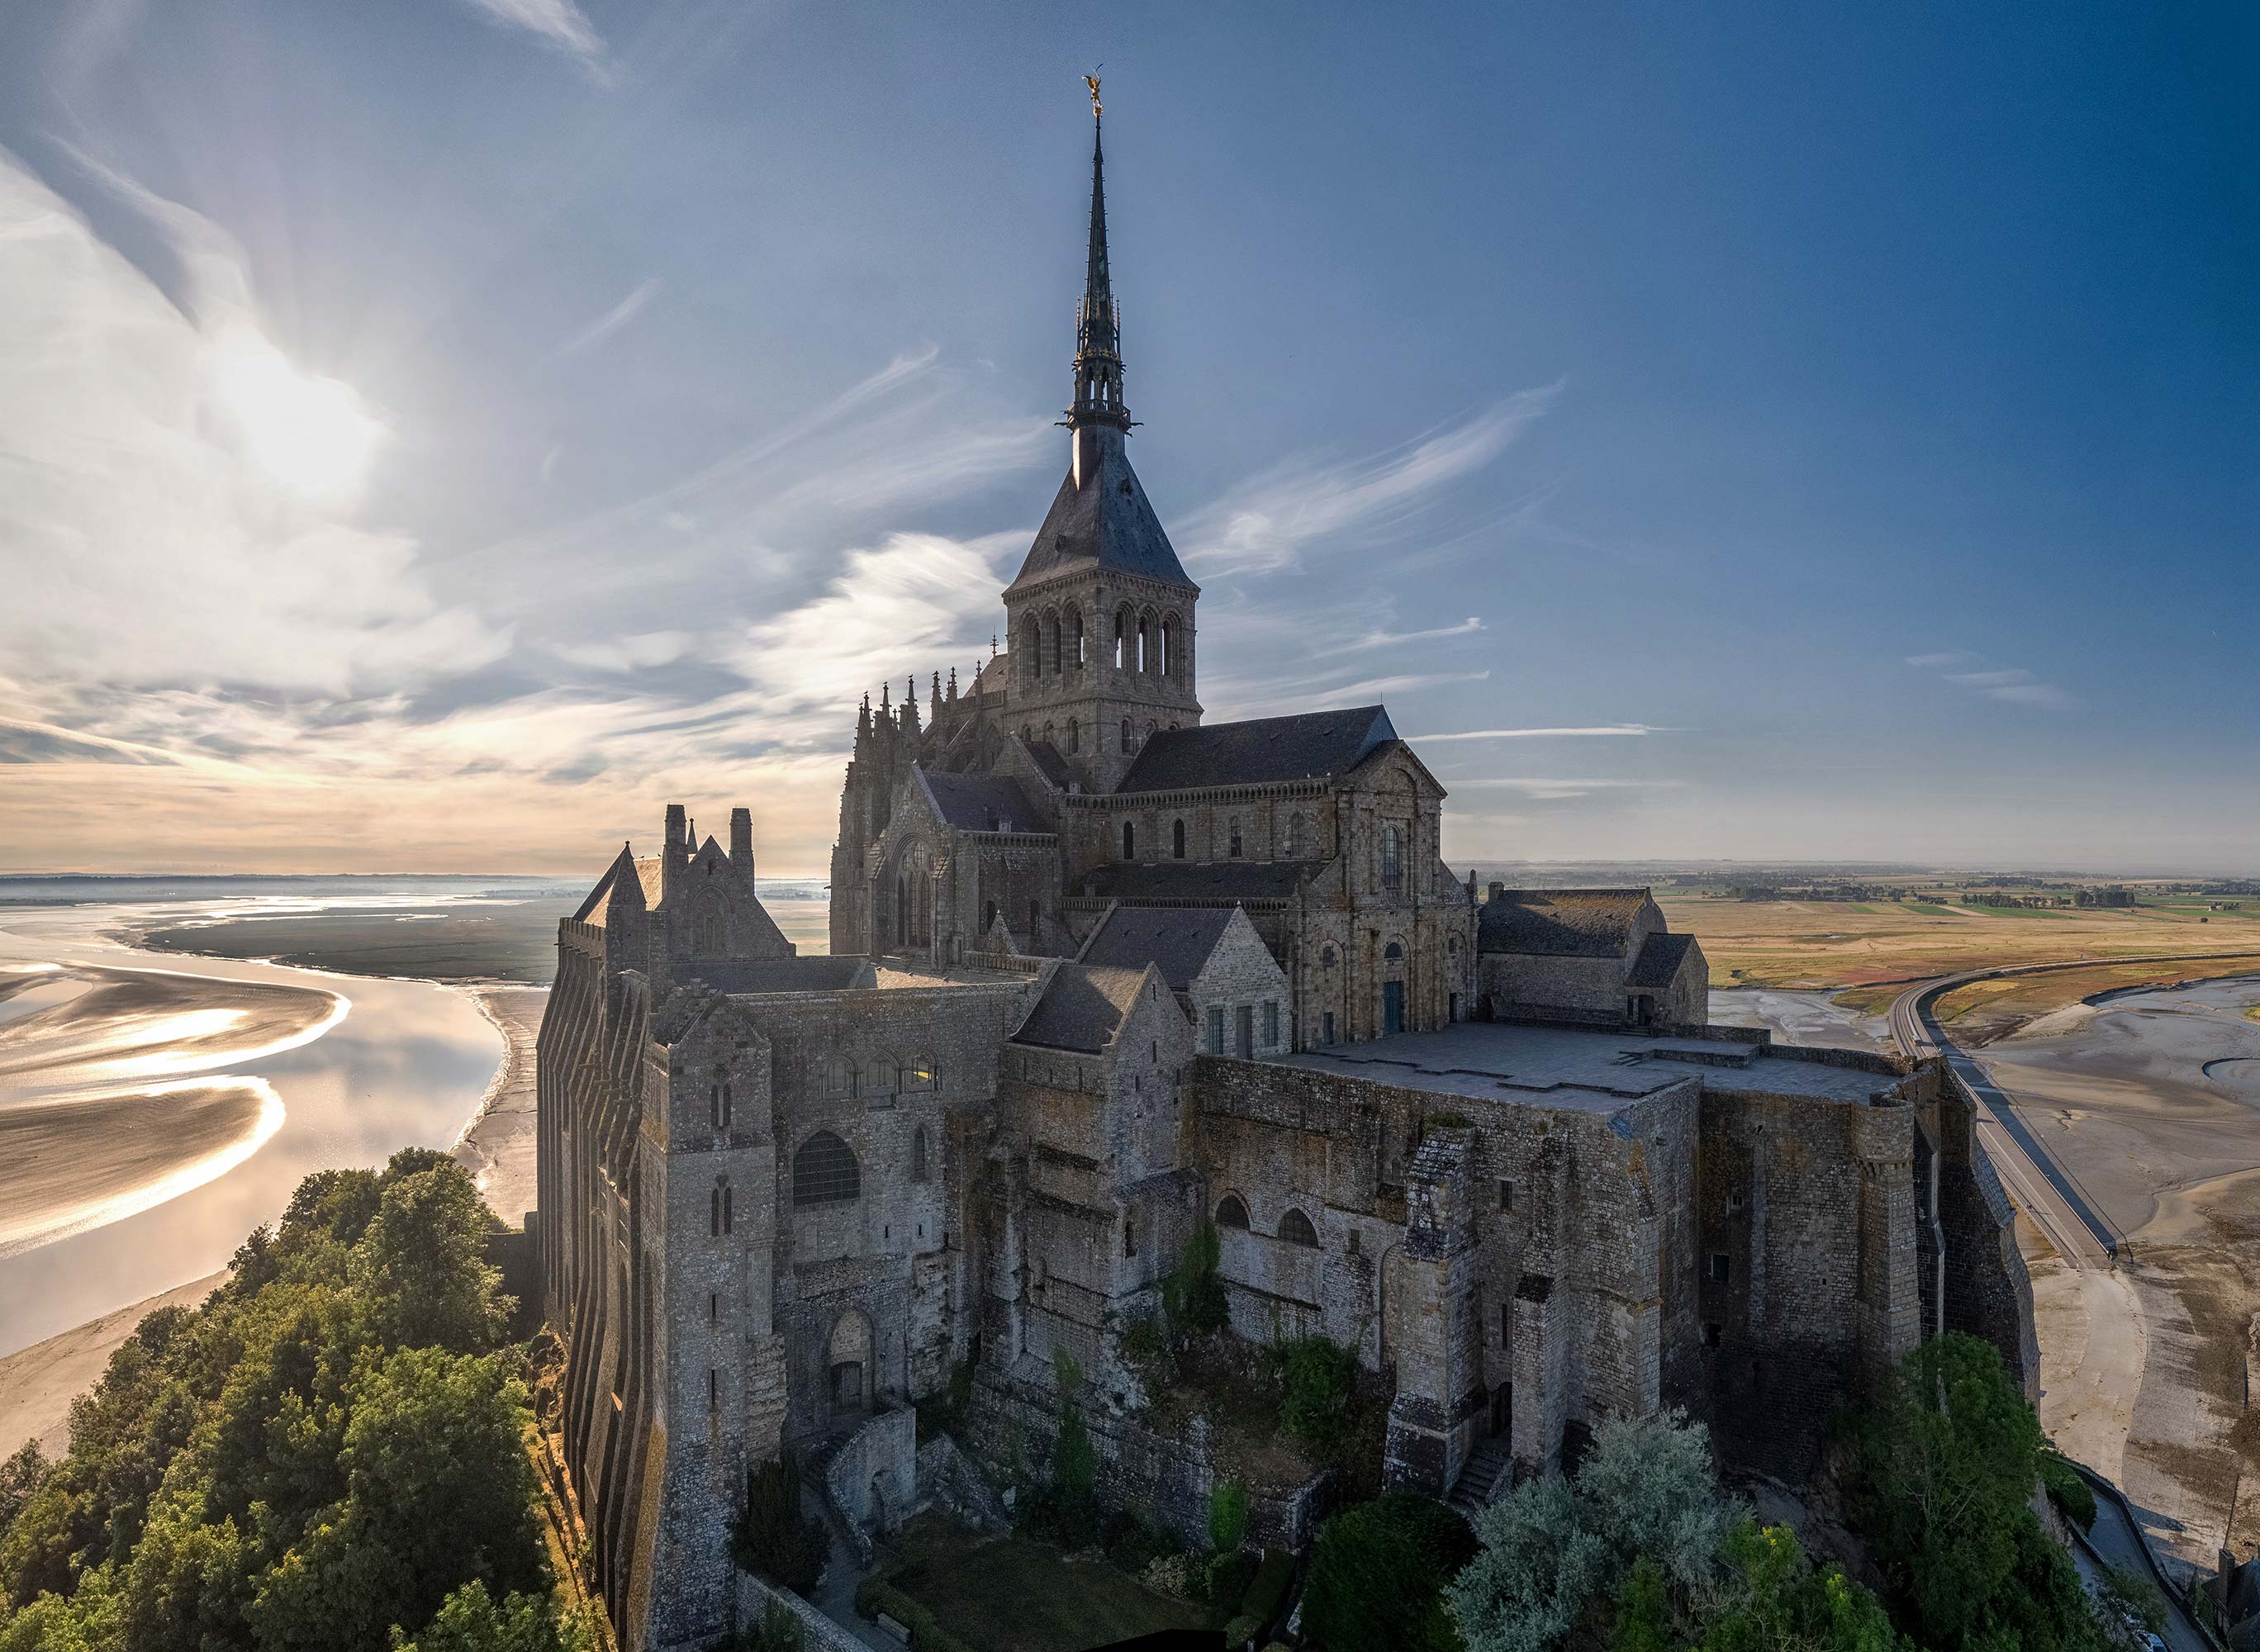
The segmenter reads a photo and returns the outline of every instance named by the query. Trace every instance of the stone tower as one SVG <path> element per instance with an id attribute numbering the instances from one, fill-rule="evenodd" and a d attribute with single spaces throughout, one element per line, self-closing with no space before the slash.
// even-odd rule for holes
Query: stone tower
<path id="1" fill-rule="evenodd" d="M 1133 425 L 1123 399 L 1119 309 L 1112 295 L 1105 226 L 1102 144 L 1095 126 L 1092 193 L 1085 292 L 1079 306 L 1073 404 L 1064 421 L 1072 436 L 1069 470 L 1017 576 L 1005 591 L 1011 667 L 1009 726 L 1037 741 L 1050 740 L 1076 783 L 1091 792 L 1112 792 L 1152 733 L 1198 725 L 1201 711 L 1195 690 L 1194 611 L 1199 592 L 1181 565 L 1126 454 L 1126 438 Z"/>

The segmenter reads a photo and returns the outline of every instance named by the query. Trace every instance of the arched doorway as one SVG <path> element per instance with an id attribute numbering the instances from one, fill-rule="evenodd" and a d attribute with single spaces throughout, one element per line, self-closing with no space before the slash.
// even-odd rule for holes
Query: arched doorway
<path id="1" fill-rule="evenodd" d="M 872 1334 L 869 1321 L 860 1311 L 848 1310 L 835 1321 L 826 1348 L 826 1390 L 833 1416 L 838 1420 L 869 1409 L 874 1384 L 872 1367 Z"/>

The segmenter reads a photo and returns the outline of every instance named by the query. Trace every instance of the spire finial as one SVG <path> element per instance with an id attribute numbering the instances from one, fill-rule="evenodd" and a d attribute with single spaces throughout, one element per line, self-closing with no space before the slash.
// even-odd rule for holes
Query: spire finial
<path id="1" fill-rule="evenodd" d="M 1067 422 L 1074 431 L 1102 425 L 1126 431 L 1132 425 L 1122 401 L 1122 365 L 1119 353 L 1119 314 L 1112 293 L 1103 175 L 1103 125 L 1097 72 L 1084 77 L 1091 92 L 1094 114 L 1093 179 L 1087 254 L 1086 287 L 1078 309 L 1074 401 Z"/>
<path id="2" fill-rule="evenodd" d="M 1097 71 L 1103 68 L 1102 63 L 1095 67 L 1093 72 L 1084 76 L 1090 94 L 1095 122 L 1104 115 L 1100 97 L 1100 81 Z"/>

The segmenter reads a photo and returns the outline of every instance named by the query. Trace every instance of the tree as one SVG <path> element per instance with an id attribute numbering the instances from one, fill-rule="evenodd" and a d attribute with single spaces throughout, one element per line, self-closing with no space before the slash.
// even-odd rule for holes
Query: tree
<path id="1" fill-rule="evenodd" d="M 497 1275 L 483 1262 L 484 1241 L 494 1221 L 467 1171 L 442 1155 L 437 1163 L 396 1180 L 389 1170 L 375 1212 L 354 1249 L 356 1280 L 367 1295 L 381 1340 L 399 1346 L 436 1345 L 461 1353 L 483 1353 L 504 1340 L 512 1302 L 495 1293 Z"/>
<path id="2" fill-rule="evenodd" d="M 397 1626 L 390 1633 L 391 1652 L 567 1652 L 586 1642 L 575 1626 L 562 1620 L 547 1598 L 519 1592 L 507 1593 L 497 1602 L 483 1582 L 475 1579 L 454 1591 L 416 1637 L 409 1641 Z"/>
<path id="3" fill-rule="evenodd" d="M 1176 1267 L 1162 1282 L 1164 1311 L 1174 1329 L 1205 1335 L 1222 1329 L 1228 1320 L 1228 1308 L 1219 1273 L 1220 1238 L 1213 1224 L 1205 1219 L 1188 1239 Z"/>
<path id="4" fill-rule="evenodd" d="M 820 1520 L 803 1517 L 802 1481 L 795 1454 L 786 1448 L 775 1459 L 748 1470 L 745 1494 L 731 1526 L 732 1555 L 740 1570 L 805 1596 L 817 1587 L 829 1554 L 829 1533 Z"/>
<path id="5" fill-rule="evenodd" d="M 1443 1584 L 1475 1553 L 1475 1539 L 1463 1520 L 1448 1506 L 1401 1492 L 1333 1515 L 1321 1527 L 1313 1548 L 1302 1610 L 1305 1629 L 1331 1652 L 1454 1652 L 1462 1644 L 1441 1593 Z"/>
<path id="6" fill-rule="evenodd" d="M 1811 1652 L 1897 1652 L 1903 1644 L 1883 1606 L 1871 1592 L 1848 1579 L 1838 1568 L 1813 1569 L 1795 1534 L 1785 1527 L 1761 1527 L 1747 1519 L 1729 1532 L 1720 1550 L 1722 1578 L 1705 1605 L 1701 1652 L 1770 1652 L 1782 1648 L 1811 1648 Z"/>
<path id="7" fill-rule="evenodd" d="M 48 1466 L 36 1440 L 26 1440 L 18 1450 L 0 1462 L 0 1531 L 4 1531 L 35 1491 Z"/>
<path id="8" fill-rule="evenodd" d="M 2006 1635 L 2030 1648 L 2085 1648 L 2104 1634 L 2063 1549 L 2045 1535 L 2028 1503 L 2038 1481 L 2042 1436 L 2036 1418 L 1991 1345 L 1964 1334 L 1950 1333 L 1927 1341 L 1903 1361 L 1875 1403 L 1846 1427 L 1850 1514 L 1891 1581 L 1895 1620 L 1924 1645 L 1945 1652 L 1995 1646 Z"/>

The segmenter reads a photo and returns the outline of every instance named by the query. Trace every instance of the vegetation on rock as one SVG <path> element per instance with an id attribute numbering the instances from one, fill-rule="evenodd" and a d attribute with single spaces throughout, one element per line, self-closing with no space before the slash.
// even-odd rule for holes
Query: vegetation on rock
<path id="1" fill-rule="evenodd" d="M 787 1448 L 778 1457 L 748 1470 L 745 1494 L 731 1526 L 732 1556 L 740 1570 L 804 1595 L 810 1593 L 819 1583 L 829 1553 L 829 1535 L 821 1519 L 803 1514 L 803 1482 L 795 1453 Z"/>
<path id="2" fill-rule="evenodd" d="M 446 1155 L 411 1150 L 382 1171 L 330 1171 L 303 1182 L 275 1229 L 257 1229 L 237 1252 L 230 1278 L 201 1309 L 152 1312 L 115 1355 L 100 1384 L 73 1404 L 71 1450 L 24 1486 L 31 1465 L 11 1460 L 0 1549 L 0 1648 L 139 1652 L 139 1648 L 451 1648 L 475 1645 L 538 1652 L 579 1641 L 581 1627 L 554 1606 L 526 1437 L 531 1421 L 521 1350 L 502 1345 L 512 1305 L 482 1258 L 492 1220 L 468 1173 Z"/>

